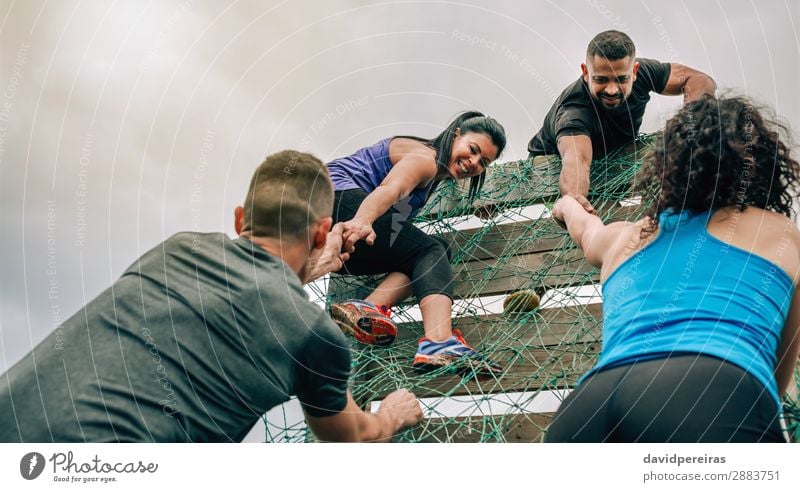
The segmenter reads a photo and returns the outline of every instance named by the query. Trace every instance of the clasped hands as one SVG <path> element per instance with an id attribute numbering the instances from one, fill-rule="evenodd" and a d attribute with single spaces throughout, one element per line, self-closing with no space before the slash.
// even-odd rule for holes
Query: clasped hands
<path id="1" fill-rule="evenodd" d="M 565 221 L 565 210 L 567 207 L 569 202 L 577 202 L 583 209 L 585 211 L 590 214 L 596 214 L 596 210 L 594 208 L 585 196 L 568 194 L 561 197 L 555 204 L 551 212 L 551 215 L 558 225 L 567 230 L 567 225 Z"/>

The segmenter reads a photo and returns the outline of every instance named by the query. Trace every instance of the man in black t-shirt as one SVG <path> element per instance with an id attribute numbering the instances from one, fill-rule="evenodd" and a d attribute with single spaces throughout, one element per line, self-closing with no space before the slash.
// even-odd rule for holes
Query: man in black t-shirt
<path id="1" fill-rule="evenodd" d="M 663 63 L 649 59 L 635 57 L 635 45 L 625 33 L 611 30 L 600 33 L 589 43 L 585 63 L 581 65 L 582 76 L 563 91 L 546 115 L 542 128 L 528 143 L 529 156 L 560 154 L 562 161 L 560 188 L 562 194 L 574 196 L 590 212 L 595 211 L 585 198 L 589 191 L 589 168 L 593 158 L 602 157 L 634 139 L 638 133 L 651 92 L 667 95 L 683 95 L 685 103 L 707 93 L 714 94 L 716 85 L 712 78 L 701 72 L 677 63 Z"/>
<path id="2" fill-rule="evenodd" d="M 347 255 L 341 254 L 341 227 L 331 230 L 333 191 L 324 163 L 309 154 L 287 151 L 269 156 L 253 175 L 244 206 L 235 209 L 236 240 L 220 233 L 178 233 L 143 255 L 110 287 L 64 323 L 0 379 L 0 442 L 240 441 L 265 411 L 297 395 L 314 435 L 325 441 L 360 441 L 387 440 L 397 431 L 422 419 L 420 405 L 411 393 L 402 389 L 387 396 L 376 414 L 365 413 L 356 405 L 347 387 L 351 364 L 347 340 L 325 312 L 309 301 L 302 283 L 341 267 Z"/>

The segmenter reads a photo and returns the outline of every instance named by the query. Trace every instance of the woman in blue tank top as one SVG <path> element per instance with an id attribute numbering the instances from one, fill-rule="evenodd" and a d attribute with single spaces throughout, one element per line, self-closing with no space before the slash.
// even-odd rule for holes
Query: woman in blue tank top
<path id="1" fill-rule="evenodd" d="M 800 291 L 796 288 L 800 274 L 800 233 L 791 218 L 800 168 L 781 139 L 791 134 L 783 127 L 770 121 L 747 98 L 706 96 L 687 104 L 667 124 L 653 156 L 645 163 L 638 181 L 645 192 L 658 190 L 653 204 L 638 223 L 618 222 L 605 225 L 570 196 L 558 200 L 552 214 L 564 223 L 590 263 L 600 268 L 603 299 L 603 349 L 597 364 L 561 405 L 548 432 L 547 441 L 682 442 L 783 442 L 784 438 L 780 424 L 781 396 L 791 384 L 800 351 Z"/>
<path id="2" fill-rule="evenodd" d="M 495 120 L 477 112 L 465 112 L 457 117 L 434 139 L 428 140 L 415 137 L 391 137 L 327 164 L 335 189 L 333 223 L 343 223 L 343 249 L 351 254 L 339 274 L 389 274 L 365 300 L 353 300 L 331 306 L 332 316 L 345 332 L 366 344 L 388 345 L 395 339 L 397 328 L 390 318 L 388 308 L 414 294 L 421 310 L 425 335 L 420 341 L 413 365 L 419 372 L 448 365 L 458 359 L 481 372 L 499 373 L 500 368 L 474 351 L 451 325 L 452 279 L 448 245 L 442 240 L 426 234 L 409 221 L 423 206 L 438 183 L 445 179 L 470 179 L 470 198 L 482 187 L 487 166 L 500 155 L 506 144 L 504 129 Z"/>

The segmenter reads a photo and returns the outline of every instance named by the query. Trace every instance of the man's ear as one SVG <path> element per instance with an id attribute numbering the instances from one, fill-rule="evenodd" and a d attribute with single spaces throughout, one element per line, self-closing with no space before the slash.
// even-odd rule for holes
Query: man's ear
<path id="1" fill-rule="evenodd" d="M 586 64 L 587 63 L 582 63 L 581 66 L 581 70 L 584 80 L 588 85 L 589 79 L 589 75 L 588 68 Z"/>
<path id="2" fill-rule="evenodd" d="M 632 80 L 635 81 L 637 76 L 637 75 L 640 65 L 638 61 L 634 63 L 633 69 L 633 73 Z"/>
<path id="3" fill-rule="evenodd" d="M 242 206 L 236 206 L 234 213 L 234 227 L 237 235 L 241 235 L 243 227 L 244 215 L 244 210 Z"/>
<path id="4" fill-rule="evenodd" d="M 313 249 L 322 249 L 325 245 L 327 240 L 327 236 L 330 231 L 332 224 L 332 217 L 329 217 L 318 220 L 315 227 L 315 231 L 312 239 L 313 243 L 312 245 Z"/>

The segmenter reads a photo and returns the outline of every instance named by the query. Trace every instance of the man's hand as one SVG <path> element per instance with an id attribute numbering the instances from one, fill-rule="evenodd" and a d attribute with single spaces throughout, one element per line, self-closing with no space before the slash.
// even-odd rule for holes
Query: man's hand
<path id="1" fill-rule="evenodd" d="M 566 195 L 558 200 L 551 211 L 551 215 L 558 225 L 564 229 L 567 229 L 567 225 L 565 217 L 568 206 L 576 203 L 582 207 L 584 211 L 593 215 L 596 215 L 595 210 L 593 207 L 585 197 L 581 196 Z"/>
<path id="2" fill-rule="evenodd" d="M 306 414 L 306 420 L 315 435 L 323 441 L 344 442 L 389 442 L 393 436 L 403 429 L 417 424 L 423 417 L 421 407 L 415 396 L 406 389 L 401 389 L 386 396 L 376 413 L 367 413 L 360 408 L 353 399 L 351 393 L 347 391 L 347 403 L 344 409 L 338 413 L 325 417 L 316 417 Z"/>
<path id="3" fill-rule="evenodd" d="M 404 428 L 415 425 L 423 419 L 423 413 L 421 407 L 415 395 L 406 389 L 400 389 L 389 394 L 382 402 L 376 414 L 386 420 L 390 426 L 393 434 Z"/>
<path id="4" fill-rule="evenodd" d="M 373 229 L 370 223 L 357 217 L 343 223 L 343 250 L 348 253 L 354 252 L 356 243 L 361 240 L 365 240 L 368 245 L 373 245 L 376 238 L 376 234 Z"/>
<path id="5" fill-rule="evenodd" d="M 328 234 L 326 244 L 320 257 L 318 264 L 326 270 L 326 273 L 335 272 L 341 269 L 343 265 L 349 258 L 349 252 L 342 252 L 344 225 L 341 223 L 336 223 Z"/>
<path id="6" fill-rule="evenodd" d="M 349 252 L 342 252 L 343 233 L 344 227 L 342 223 L 335 224 L 327 235 L 325 246 L 310 257 L 310 267 L 306 282 L 310 282 L 329 273 L 338 271 L 349 258 Z"/>
<path id="7" fill-rule="evenodd" d="M 570 195 L 590 214 L 596 214 L 596 210 L 594 208 L 585 196 L 579 195 Z"/>

